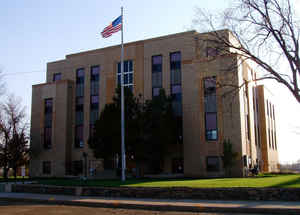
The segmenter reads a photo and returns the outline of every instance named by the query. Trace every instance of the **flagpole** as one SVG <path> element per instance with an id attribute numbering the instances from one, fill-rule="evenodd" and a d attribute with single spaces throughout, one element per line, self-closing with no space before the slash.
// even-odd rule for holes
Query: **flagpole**
<path id="1" fill-rule="evenodd" d="M 121 151 L 122 169 L 122 173 L 121 171 L 122 176 L 121 177 L 122 181 L 125 181 L 126 179 L 125 173 L 126 165 L 125 146 L 125 123 L 125 119 L 124 114 L 125 116 L 124 109 L 124 54 L 123 35 L 123 24 L 124 26 L 123 19 L 123 5 L 121 8 L 121 17 L 122 21 L 121 30 Z"/>

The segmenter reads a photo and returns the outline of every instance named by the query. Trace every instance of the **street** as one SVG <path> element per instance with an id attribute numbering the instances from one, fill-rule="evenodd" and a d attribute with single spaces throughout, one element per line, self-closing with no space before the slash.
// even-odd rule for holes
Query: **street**
<path id="1" fill-rule="evenodd" d="M 231 213 L 204 213 L 182 212 L 177 212 L 155 211 L 142 210 L 122 209 L 101 208 L 95 207 L 68 206 L 62 205 L 51 205 L 31 203 L 25 202 L 27 203 L 21 202 L 11 202 L 0 200 L 0 214 L 3 215 L 85 215 L 85 214 L 89 215 L 93 214 L 94 215 L 157 215 L 161 214 L 166 215 L 197 215 L 195 214 L 202 215 L 228 215 Z M 245 214 L 235 214 L 238 215 L 247 215 Z"/>

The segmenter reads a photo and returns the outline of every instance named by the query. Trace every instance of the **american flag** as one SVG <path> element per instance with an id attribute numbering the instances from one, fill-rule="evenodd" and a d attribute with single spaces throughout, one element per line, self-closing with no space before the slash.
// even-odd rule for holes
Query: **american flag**
<path id="1" fill-rule="evenodd" d="M 101 33 L 102 37 L 105 38 L 110 37 L 112 34 L 117 32 L 121 30 L 122 26 L 122 16 L 120 16 L 114 20 L 111 24 L 104 28 L 104 29 Z"/>

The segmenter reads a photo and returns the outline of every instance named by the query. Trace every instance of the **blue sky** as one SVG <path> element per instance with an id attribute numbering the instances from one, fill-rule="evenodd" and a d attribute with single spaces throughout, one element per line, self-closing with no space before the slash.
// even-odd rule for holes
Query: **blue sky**
<path id="1" fill-rule="evenodd" d="M 129 0 L 125 1 L 117 0 L 110 1 L 88 0 L 84 1 L 74 0 L 53 0 L 49 1 L 27 0 L 12 0 L 1 2 L 0 13 L 0 69 L 3 71 L 8 93 L 12 93 L 21 98 L 26 107 L 28 118 L 30 120 L 31 96 L 32 85 L 45 82 L 46 70 L 46 63 L 64 58 L 68 54 L 120 44 L 120 37 L 119 33 L 103 40 L 100 35 L 101 30 L 120 14 L 120 6 L 124 5 L 124 42 L 128 42 L 180 32 L 190 29 L 195 13 L 195 7 L 217 11 L 228 6 L 228 1 L 220 0 L 209 1 L 191 0 L 160 0 L 145 1 Z M 284 162 L 300 159 L 300 136 L 291 131 L 296 129 L 300 130 L 300 123 L 295 120 L 295 116 L 299 116 L 300 107 L 285 89 L 271 83 L 270 87 L 276 93 L 278 118 L 277 128 L 279 139 L 280 160 Z"/>

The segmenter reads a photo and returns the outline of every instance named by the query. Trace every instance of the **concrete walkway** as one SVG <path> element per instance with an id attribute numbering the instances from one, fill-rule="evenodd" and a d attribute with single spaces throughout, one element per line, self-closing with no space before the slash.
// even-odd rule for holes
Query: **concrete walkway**
<path id="1" fill-rule="evenodd" d="M 41 194 L 19 193 L 0 193 L 0 201 L 11 201 L 33 203 L 56 204 L 60 204 L 78 206 L 100 207 L 117 208 L 136 209 L 168 211 L 204 212 L 227 212 L 232 213 L 236 212 L 243 213 L 257 213 L 280 214 L 300 214 L 300 202 L 289 202 L 267 201 L 225 201 L 203 200 L 194 200 L 148 199 L 118 198 L 110 198 L 82 196 L 49 195 Z"/>

